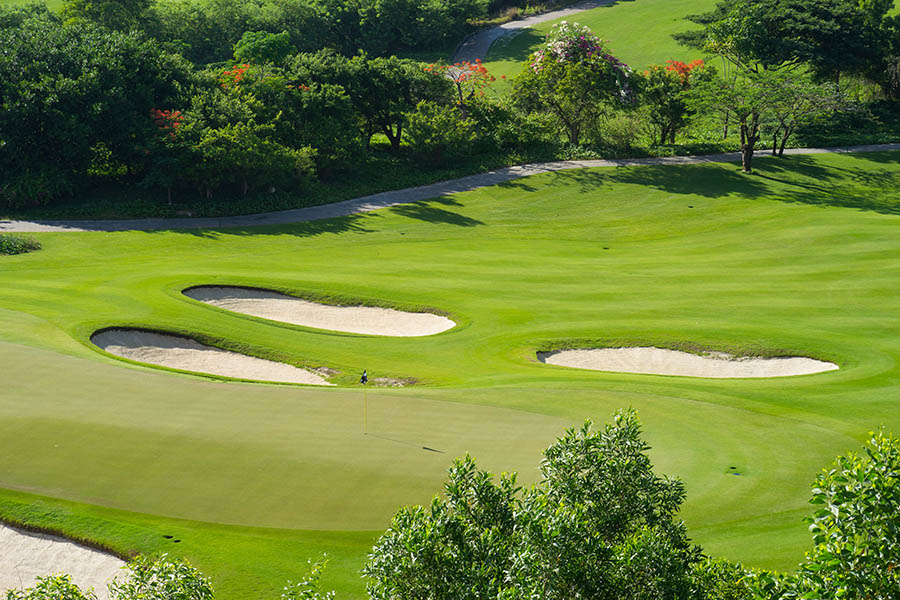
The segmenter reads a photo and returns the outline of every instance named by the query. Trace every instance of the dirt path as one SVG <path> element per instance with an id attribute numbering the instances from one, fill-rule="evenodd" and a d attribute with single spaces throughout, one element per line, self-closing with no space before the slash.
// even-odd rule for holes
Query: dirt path
<path id="1" fill-rule="evenodd" d="M 136 231 L 198 229 L 216 229 L 288 224 L 334 218 L 368 212 L 401 204 L 420 201 L 494 185 L 536 174 L 564 170 L 597 167 L 617 167 L 647 165 L 682 165 L 740 161 L 740 152 L 713 155 L 613 160 L 562 161 L 509 167 L 429 185 L 380 193 L 326 205 L 250 215 L 215 218 L 193 218 L 113 220 L 78 220 L 0 221 L 0 232 L 35 232 Z M 900 143 L 848 147 L 787 149 L 785 155 L 806 155 L 832 153 L 852 153 L 900 150 Z"/>

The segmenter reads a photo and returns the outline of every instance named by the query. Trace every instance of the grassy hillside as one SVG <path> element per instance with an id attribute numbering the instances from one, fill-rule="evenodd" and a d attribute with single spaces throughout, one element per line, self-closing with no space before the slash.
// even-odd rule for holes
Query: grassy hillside
<path id="1" fill-rule="evenodd" d="M 189 557 L 214 578 L 222 599 L 275 598 L 282 584 L 325 550 L 334 558 L 327 580 L 349 598 L 362 595 L 357 572 L 372 541 L 400 504 L 424 502 L 440 489 L 450 460 L 469 451 L 489 470 L 519 470 L 525 483 L 534 480 L 540 451 L 567 427 L 589 417 L 604 422 L 618 407 L 638 408 L 658 471 L 685 478 L 689 497 L 683 513 L 693 536 L 711 553 L 787 570 L 798 562 L 809 540 L 803 523 L 810 480 L 836 455 L 856 448 L 867 432 L 881 425 L 900 429 L 897 323 L 900 155 L 884 154 L 759 159 L 757 175 L 744 176 L 731 164 L 582 170 L 541 175 L 490 188 L 357 216 L 277 228 L 214 231 L 39 234 L 44 250 L 0 259 L 0 362 L 9 374 L 0 397 L 0 487 L 72 501 L 74 505 L 10 492 L 0 495 L 0 515 L 63 527 L 125 551 L 166 549 Z M 303 293 L 447 311 L 460 326 L 428 338 L 388 339 L 320 331 L 231 314 L 188 299 L 179 292 L 187 286 L 212 283 L 271 286 Z M 133 365 L 101 353 L 88 342 L 95 329 L 118 324 L 193 333 L 245 351 L 299 364 L 340 369 L 338 389 L 223 382 Z M 687 345 L 764 354 L 789 353 L 836 361 L 842 370 L 817 375 L 768 380 L 715 380 L 592 372 L 544 365 L 533 360 L 536 349 L 589 343 Z M 362 390 L 352 384 L 364 367 L 373 376 L 416 377 L 420 386 L 368 391 L 370 435 L 362 435 Z"/>
<path id="2" fill-rule="evenodd" d="M 605 41 L 612 53 L 636 70 L 641 70 L 652 64 L 663 64 L 670 59 L 689 61 L 700 57 L 694 52 L 679 45 L 671 35 L 698 27 L 683 18 L 688 15 L 706 12 L 715 6 L 717 0 L 630 0 L 616 2 L 610 5 L 592 9 L 564 19 L 586 25 Z M 501 93 L 507 89 L 508 83 L 500 80 L 501 75 L 511 78 L 518 73 L 524 60 L 535 50 L 558 20 L 543 23 L 536 27 L 522 30 L 499 40 L 493 44 L 484 64 L 498 80 L 494 87 Z"/>

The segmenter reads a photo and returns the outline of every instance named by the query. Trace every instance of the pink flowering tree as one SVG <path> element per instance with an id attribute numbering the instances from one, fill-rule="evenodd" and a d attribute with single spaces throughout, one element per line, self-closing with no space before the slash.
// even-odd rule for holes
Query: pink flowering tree
<path id="1" fill-rule="evenodd" d="M 563 21 L 552 29 L 542 46 L 528 58 L 522 72 L 514 79 L 513 98 L 526 110 L 546 112 L 552 115 L 571 144 L 578 144 L 585 129 L 615 108 L 632 104 L 635 98 L 630 68 L 608 50 L 601 39 L 585 26 Z"/>

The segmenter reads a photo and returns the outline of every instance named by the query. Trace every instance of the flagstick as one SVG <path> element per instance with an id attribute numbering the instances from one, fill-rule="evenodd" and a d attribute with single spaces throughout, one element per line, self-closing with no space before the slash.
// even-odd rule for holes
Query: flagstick
<path id="1" fill-rule="evenodd" d="M 367 384 L 364 384 L 364 435 L 367 435 Z"/>

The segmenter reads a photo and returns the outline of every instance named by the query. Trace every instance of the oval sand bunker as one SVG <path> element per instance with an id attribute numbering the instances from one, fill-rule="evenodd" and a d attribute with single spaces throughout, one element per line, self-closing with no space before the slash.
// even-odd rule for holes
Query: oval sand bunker
<path id="1" fill-rule="evenodd" d="M 699 355 L 678 351 L 653 347 L 630 347 L 569 350 L 538 353 L 538 358 L 542 363 L 594 370 L 631 373 L 684 376 L 711 378 L 757 378 L 790 376 L 816 373 L 839 369 L 836 364 L 803 357 L 778 357 L 770 358 L 748 357 L 736 357 L 722 353 Z"/>
<path id="2" fill-rule="evenodd" d="M 317 303 L 269 290 L 224 286 L 198 286 L 182 291 L 185 295 L 199 301 L 231 311 L 258 317 L 307 327 L 362 334 L 401 337 L 428 336 L 442 332 L 455 327 L 455 322 L 445 317 L 430 313 L 416 313 L 376 307 L 360 306 L 340 306 Z"/>
<path id="3" fill-rule="evenodd" d="M 116 557 L 103 552 L 82 546 L 63 538 L 45 534 L 26 532 L 0 523 L 0 596 L 5 597 L 7 590 L 31 587 L 36 584 L 36 577 L 60 573 L 70 574 L 74 583 L 84 590 L 93 587 L 99 599 L 104 600 L 108 598 L 107 583 L 120 573 L 125 563 Z"/>
<path id="4" fill-rule="evenodd" d="M 92 342 L 102 349 L 117 356 L 140 362 L 199 373 L 254 380 L 319 385 L 332 385 L 319 375 L 294 366 L 208 346 L 188 338 L 147 331 L 127 329 L 110 329 L 92 335 Z"/>

